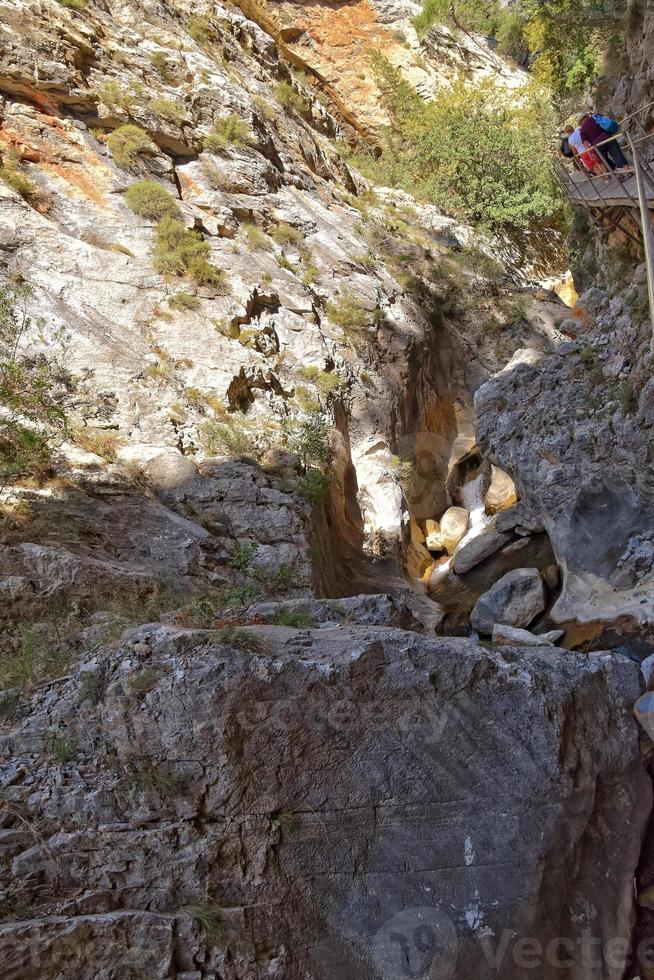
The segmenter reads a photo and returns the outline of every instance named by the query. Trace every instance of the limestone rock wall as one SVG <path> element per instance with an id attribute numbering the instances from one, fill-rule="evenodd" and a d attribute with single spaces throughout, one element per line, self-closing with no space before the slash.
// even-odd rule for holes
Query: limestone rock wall
<path id="1" fill-rule="evenodd" d="M 585 980 L 622 978 L 617 960 L 596 972 L 586 952 L 630 935 L 633 871 L 650 802 L 650 786 L 640 762 L 631 704 L 640 688 L 636 666 L 619 655 L 578 656 L 553 649 L 489 651 L 470 640 L 436 639 L 386 626 L 387 604 L 380 602 L 365 614 L 376 626 L 350 626 L 336 603 L 322 628 L 251 627 L 248 651 L 221 633 L 155 626 L 132 631 L 112 657 L 94 656 L 61 680 L 34 693 L 12 731 L 0 740 L 5 769 L 1 825 L 5 923 L 0 926 L 3 974 L 8 978 L 151 976 L 362 980 L 399 975 L 401 952 L 389 933 L 403 933 L 415 961 L 414 932 L 425 914 L 438 935 L 437 974 L 462 980 L 497 977 L 496 955 L 505 980 L 524 976 L 518 941 L 529 937 L 544 948 L 558 936 L 572 951 L 568 975 Z M 543 958 L 538 976 L 548 979 L 561 973 Z"/>

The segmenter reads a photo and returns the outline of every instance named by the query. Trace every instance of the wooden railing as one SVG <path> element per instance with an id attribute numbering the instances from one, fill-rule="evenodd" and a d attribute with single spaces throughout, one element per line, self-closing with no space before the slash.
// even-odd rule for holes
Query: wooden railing
<path id="1" fill-rule="evenodd" d="M 654 108 L 653 101 L 620 120 L 620 131 L 593 146 L 605 163 L 607 172 L 593 175 L 581 165 L 570 169 L 559 159 L 555 159 L 555 171 L 564 193 L 572 203 L 583 206 L 587 211 L 594 227 L 598 228 L 598 215 L 601 215 L 598 231 L 608 227 L 618 229 L 643 248 L 647 272 L 648 292 L 654 345 L 654 232 L 652 226 L 652 215 L 654 204 L 654 132 L 647 132 L 645 125 L 647 118 L 644 114 Z M 601 149 L 610 143 L 625 139 L 630 159 L 630 172 L 617 174 L 612 169 Z M 639 235 L 633 233 L 638 228 Z"/>

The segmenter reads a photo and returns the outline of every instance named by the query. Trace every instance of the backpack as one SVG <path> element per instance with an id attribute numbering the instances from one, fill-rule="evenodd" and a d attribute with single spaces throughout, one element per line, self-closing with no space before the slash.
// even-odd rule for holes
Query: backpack
<path id="1" fill-rule="evenodd" d="M 615 135 L 619 130 L 619 124 L 612 118 L 599 114 L 593 114 L 592 118 L 598 125 L 610 135 Z"/>
<path id="2" fill-rule="evenodd" d="M 574 154 L 571 148 L 570 149 L 569 141 L 567 136 L 561 136 L 560 139 L 560 146 L 559 144 L 560 151 L 564 157 L 569 158 L 573 158 Z"/>

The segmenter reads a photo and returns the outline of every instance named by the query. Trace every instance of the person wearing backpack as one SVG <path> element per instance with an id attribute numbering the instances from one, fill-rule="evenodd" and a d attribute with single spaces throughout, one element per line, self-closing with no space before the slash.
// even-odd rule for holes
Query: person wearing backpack
<path id="1" fill-rule="evenodd" d="M 599 114 L 584 114 L 579 121 L 580 136 L 585 146 L 589 149 L 606 140 L 611 136 L 617 134 L 619 130 L 619 125 L 613 118 Z M 619 172 L 629 169 L 629 164 L 617 140 L 613 139 L 598 148 L 598 152 L 612 170 Z"/>
<path id="2" fill-rule="evenodd" d="M 607 168 L 603 164 L 597 152 L 592 149 L 586 149 L 585 145 L 581 137 L 579 128 L 573 129 L 573 126 L 567 126 L 564 131 L 567 135 L 568 145 L 575 158 L 575 164 L 579 170 L 584 169 L 593 174 L 599 175 L 607 172 Z"/>

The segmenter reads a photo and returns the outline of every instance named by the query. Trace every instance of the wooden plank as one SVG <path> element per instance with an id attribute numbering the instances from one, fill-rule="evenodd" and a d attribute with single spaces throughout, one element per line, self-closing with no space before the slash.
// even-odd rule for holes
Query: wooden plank
<path id="1" fill-rule="evenodd" d="M 568 196 L 573 200 L 583 201 L 592 207 L 599 207 L 632 206 L 634 201 L 638 199 L 636 176 L 632 174 L 621 179 L 611 175 L 605 175 L 589 179 L 582 174 L 572 173 L 568 185 Z M 654 192 L 648 188 L 651 195 L 648 199 L 648 206 L 654 207 Z"/>

